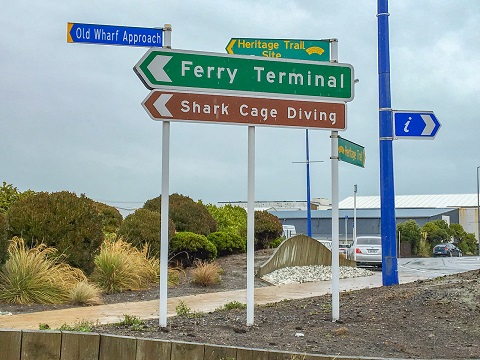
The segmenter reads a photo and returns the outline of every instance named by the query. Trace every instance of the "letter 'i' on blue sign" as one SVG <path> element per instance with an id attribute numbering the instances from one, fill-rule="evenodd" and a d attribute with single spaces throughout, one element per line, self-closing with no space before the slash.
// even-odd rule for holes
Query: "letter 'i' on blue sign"
<path id="1" fill-rule="evenodd" d="M 163 47 L 163 28 L 147 28 L 105 25 L 74 23 L 67 23 L 67 42 L 72 43 L 84 43 L 110 45 L 136 46 L 145 47 Z"/>
<path id="2" fill-rule="evenodd" d="M 420 111 L 416 112 L 412 111 L 395 111 L 393 113 L 394 129 L 396 138 L 408 138 L 433 139 L 441 125 L 432 111 Z"/>

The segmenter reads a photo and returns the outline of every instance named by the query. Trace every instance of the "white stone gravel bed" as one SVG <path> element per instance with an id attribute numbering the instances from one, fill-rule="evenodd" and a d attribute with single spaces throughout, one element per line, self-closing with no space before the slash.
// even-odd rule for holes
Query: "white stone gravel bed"
<path id="1" fill-rule="evenodd" d="M 320 281 L 326 281 L 331 280 L 332 276 L 331 271 L 331 266 L 317 265 L 312 266 L 301 266 L 289 267 L 276 270 L 263 276 L 262 279 L 270 283 L 275 285 L 295 283 L 313 282 Z M 370 276 L 375 273 L 367 269 L 354 267 L 340 266 L 340 279 L 349 278 Z"/>

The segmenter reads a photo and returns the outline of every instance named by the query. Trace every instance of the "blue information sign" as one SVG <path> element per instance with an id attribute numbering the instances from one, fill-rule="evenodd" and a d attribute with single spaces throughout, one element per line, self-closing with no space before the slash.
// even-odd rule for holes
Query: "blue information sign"
<path id="1" fill-rule="evenodd" d="M 396 138 L 410 138 L 433 139 L 441 125 L 432 111 L 393 111 L 394 131 Z"/>
<path id="2" fill-rule="evenodd" d="M 109 45 L 137 46 L 144 47 L 162 47 L 163 43 L 163 28 L 149 28 L 131 27 L 106 25 L 75 23 L 67 23 L 67 42 L 72 43 L 85 43 Z"/>

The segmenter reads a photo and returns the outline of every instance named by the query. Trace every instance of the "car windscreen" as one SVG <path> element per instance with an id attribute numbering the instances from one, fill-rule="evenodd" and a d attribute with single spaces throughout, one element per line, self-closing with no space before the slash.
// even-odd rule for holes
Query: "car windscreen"
<path id="1" fill-rule="evenodd" d="M 381 238 L 357 238 L 357 244 L 360 245 L 381 245 Z"/>

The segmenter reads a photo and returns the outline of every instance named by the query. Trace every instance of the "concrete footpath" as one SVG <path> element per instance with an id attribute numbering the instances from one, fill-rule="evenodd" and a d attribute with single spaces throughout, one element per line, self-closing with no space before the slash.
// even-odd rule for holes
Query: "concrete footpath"
<path id="1" fill-rule="evenodd" d="M 81 321 L 97 322 L 102 324 L 119 322 L 126 315 L 135 316 L 145 320 L 159 317 L 159 299 L 150 301 L 121 303 L 86 307 L 82 307 L 5 316 L 0 316 L 0 328 L 7 329 L 38 329 L 41 322 L 49 325 L 51 329 L 56 329 L 65 324 L 72 325 Z M 255 304 L 259 305 L 276 302 L 324 295 L 331 292 L 331 281 L 323 281 L 298 284 L 290 284 L 255 288 Z M 210 293 L 172 298 L 168 298 L 167 316 L 176 316 L 176 306 L 182 301 L 193 311 L 204 312 L 210 312 L 228 303 L 235 301 L 246 303 L 246 290 L 235 290 L 233 291 Z M 382 286 L 382 272 L 377 272 L 373 276 L 343 279 L 340 280 L 340 292 Z M 404 283 L 418 280 L 419 277 L 401 277 L 400 282 Z"/>

